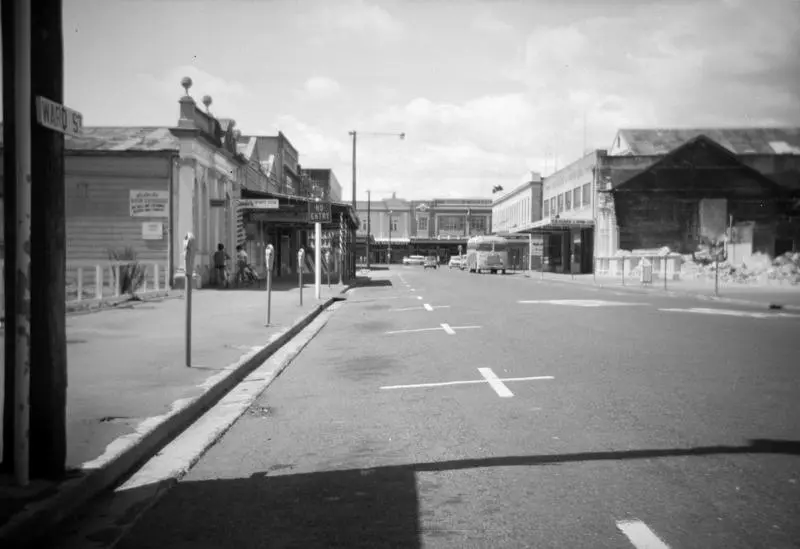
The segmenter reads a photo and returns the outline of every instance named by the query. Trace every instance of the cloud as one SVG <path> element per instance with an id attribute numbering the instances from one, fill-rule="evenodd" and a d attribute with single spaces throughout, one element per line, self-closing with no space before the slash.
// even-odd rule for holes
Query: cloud
<path id="1" fill-rule="evenodd" d="M 325 98 L 334 95 L 340 91 L 341 87 L 338 82 L 330 78 L 319 76 L 309 78 L 304 85 L 305 92 L 309 95 L 316 98 Z"/>
<path id="2" fill-rule="evenodd" d="M 491 34 L 503 34 L 508 33 L 514 30 L 513 26 L 494 15 L 490 9 L 483 8 L 478 11 L 472 19 L 471 24 L 475 30 Z"/>
<path id="3" fill-rule="evenodd" d="M 366 0 L 343 0 L 335 2 L 327 2 L 316 5 L 314 11 L 297 13 L 298 21 L 302 28 L 312 36 L 316 37 L 318 42 L 322 40 L 320 33 L 334 33 L 330 36 L 339 35 L 343 32 L 349 33 L 365 34 L 384 40 L 392 40 L 400 38 L 405 34 L 404 25 L 387 10 L 380 6 L 372 4 Z"/>

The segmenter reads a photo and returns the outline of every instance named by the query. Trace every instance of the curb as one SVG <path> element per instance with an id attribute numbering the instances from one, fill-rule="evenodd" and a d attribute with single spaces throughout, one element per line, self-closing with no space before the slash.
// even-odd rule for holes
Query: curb
<path id="1" fill-rule="evenodd" d="M 770 310 L 783 310 L 796 311 L 800 312 L 800 306 L 787 304 L 747 300 L 734 298 L 710 296 L 689 291 L 671 290 L 660 290 L 654 289 L 650 290 L 636 287 L 598 284 L 590 284 L 578 281 L 568 280 L 559 280 L 546 278 L 542 279 L 535 279 L 527 274 L 522 277 L 541 282 L 549 282 L 558 283 L 609 290 L 620 291 L 645 295 L 658 295 L 672 297 L 677 297 L 692 298 L 703 301 L 711 301 L 748 306 L 752 306 L 760 308 L 766 308 Z"/>
<path id="2" fill-rule="evenodd" d="M 0 527 L 0 546 L 24 547 L 47 535 L 53 528 L 75 514 L 88 502 L 104 491 L 113 486 L 156 454 L 226 395 L 234 387 L 308 325 L 334 302 L 341 301 L 343 297 L 330 297 L 295 321 L 288 329 L 278 334 L 259 350 L 244 356 L 228 375 L 206 388 L 205 392 L 168 413 L 164 419 L 151 426 L 117 454 L 98 468 L 83 472 L 81 476 L 64 481 L 49 498 L 36 502 L 25 508 Z M 343 294 L 350 290 L 351 286 L 347 285 L 338 293 Z"/>

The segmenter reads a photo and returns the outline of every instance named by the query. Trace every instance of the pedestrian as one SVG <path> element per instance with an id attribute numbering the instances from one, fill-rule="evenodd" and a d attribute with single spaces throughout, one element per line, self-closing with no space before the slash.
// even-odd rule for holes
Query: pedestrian
<path id="1" fill-rule="evenodd" d="M 236 249 L 237 267 L 237 274 L 236 276 L 237 282 L 246 280 L 247 278 L 245 270 L 248 266 L 248 255 L 244 250 L 242 245 L 237 245 Z"/>
<path id="2" fill-rule="evenodd" d="M 229 255 L 225 252 L 223 243 L 219 243 L 217 250 L 213 255 L 213 260 L 214 268 L 217 284 L 218 286 L 223 285 L 228 288 L 228 274 L 226 265 L 226 261 L 231 259 Z"/>

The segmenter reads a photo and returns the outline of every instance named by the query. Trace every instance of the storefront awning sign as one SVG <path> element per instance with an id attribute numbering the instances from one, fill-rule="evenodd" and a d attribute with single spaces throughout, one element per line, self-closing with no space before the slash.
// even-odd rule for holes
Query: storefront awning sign
<path id="1" fill-rule="evenodd" d="M 279 199 L 238 199 L 238 205 L 240 208 L 244 208 L 256 210 L 274 210 L 279 209 Z"/>

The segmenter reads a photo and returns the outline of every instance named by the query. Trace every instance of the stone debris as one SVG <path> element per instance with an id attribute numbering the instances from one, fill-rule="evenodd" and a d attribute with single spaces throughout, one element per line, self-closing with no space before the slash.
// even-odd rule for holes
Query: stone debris
<path id="1" fill-rule="evenodd" d="M 724 260 L 719 261 L 719 278 L 724 281 L 742 283 L 766 283 L 770 281 L 788 282 L 792 284 L 800 283 L 800 253 L 788 252 L 774 258 L 762 253 L 756 253 L 745 261 L 734 263 Z M 708 278 L 714 279 L 717 267 L 713 254 L 706 249 L 693 254 L 683 255 L 683 261 L 681 267 L 681 278 L 686 280 Z"/>

